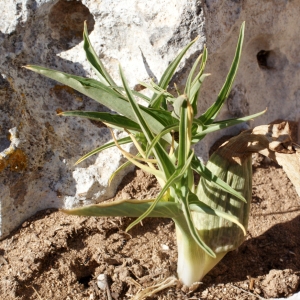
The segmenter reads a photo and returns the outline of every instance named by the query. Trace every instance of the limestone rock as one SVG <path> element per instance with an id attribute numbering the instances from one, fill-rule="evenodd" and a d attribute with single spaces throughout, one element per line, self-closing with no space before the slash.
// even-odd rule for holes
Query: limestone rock
<path id="1" fill-rule="evenodd" d="M 183 46 L 198 35 L 202 36 L 194 50 L 199 52 L 203 47 L 203 14 L 198 10 L 199 4 L 179 1 L 166 0 L 155 3 L 140 1 L 93 1 L 40 0 L 34 2 L 22 0 L 9 0 L 2 4 L 3 15 L 0 21 L 0 176 L 1 209 L 0 218 L 0 237 L 4 237 L 14 228 L 38 210 L 50 207 L 72 207 L 76 205 L 94 203 L 111 197 L 128 169 L 120 173 L 108 187 L 108 180 L 111 175 L 125 160 L 116 148 L 106 152 L 76 166 L 74 164 L 81 156 L 111 139 L 109 131 L 103 124 L 81 119 L 58 117 L 56 112 L 68 110 L 93 110 L 106 111 L 105 107 L 67 87 L 28 71 L 21 67 L 27 64 L 36 64 L 83 76 L 93 77 L 92 69 L 86 61 L 82 45 L 83 21 L 87 20 L 91 41 L 111 74 L 118 81 L 118 64 L 121 63 L 132 87 L 138 84 L 139 80 L 143 80 L 160 78 L 164 69 Z M 13 149 L 20 155 L 16 157 L 20 160 L 13 163 L 6 154 L 12 147 L 12 141 L 8 138 L 9 132 L 13 127 L 21 142 Z M 133 151 L 129 145 L 126 150 Z"/>
<path id="2" fill-rule="evenodd" d="M 211 144 L 222 134 L 236 133 L 246 126 L 265 124 L 277 118 L 298 120 L 300 98 L 298 19 L 300 7 L 298 1 L 273 0 L 254 3 L 236 0 L 184 0 L 165 0 L 155 1 L 133 0 L 80 0 L 40 0 L 36 1 L 18 0 L 6 0 L 1 2 L 2 14 L 0 22 L 0 198 L 1 203 L 0 222 L 0 236 L 4 237 L 14 228 L 38 210 L 50 207 L 71 207 L 82 203 L 86 204 L 101 201 L 112 196 L 122 177 L 122 173 L 108 188 L 107 182 L 111 174 L 124 160 L 117 150 L 107 151 L 76 166 L 74 164 L 82 155 L 110 140 L 109 130 L 101 124 L 82 119 L 58 117 L 55 113 L 64 110 L 93 110 L 106 111 L 105 107 L 67 87 L 22 68 L 25 64 L 37 64 L 81 76 L 94 77 L 91 67 L 86 61 L 82 47 L 82 37 L 83 21 L 87 19 L 91 42 L 114 79 L 118 82 L 118 64 L 121 64 L 132 88 L 138 86 L 140 80 L 159 79 L 167 65 L 185 45 L 199 35 L 197 42 L 187 54 L 174 77 L 173 82 L 177 82 L 182 87 L 190 67 L 207 43 L 209 58 L 206 71 L 212 74 L 204 83 L 199 102 L 199 111 L 204 111 L 212 104 L 221 88 L 232 60 L 241 23 L 246 20 L 246 32 L 241 63 L 228 104 L 221 113 L 223 118 L 243 115 L 268 109 L 268 113 L 251 123 L 212 135 L 196 146 L 197 154 L 205 159 Z M 19 142 L 15 145 L 10 138 L 10 132 L 13 128 Z M 7 154 L 13 148 L 13 153 Z"/>
<path id="3" fill-rule="evenodd" d="M 222 134 L 236 134 L 247 125 L 252 127 L 269 123 L 277 119 L 283 119 L 299 122 L 300 112 L 299 108 L 300 94 L 300 52 L 299 47 L 300 43 L 298 29 L 299 24 L 300 2 L 296 1 L 275 0 L 255 2 L 236 0 L 205 0 L 203 5 L 205 20 L 206 38 L 209 57 L 206 71 L 212 74 L 206 80 L 203 87 L 200 103 L 200 111 L 205 110 L 216 97 L 223 84 L 234 54 L 239 28 L 242 21 L 246 21 L 245 36 L 241 60 L 231 95 L 220 117 L 224 119 L 247 113 L 252 114 L 268 108 L 266 113 L 248 124 L 241 125 L 206 137 L 205 143 L 197 146 L 199 152 L 206 153 L 207 147 Z"/>

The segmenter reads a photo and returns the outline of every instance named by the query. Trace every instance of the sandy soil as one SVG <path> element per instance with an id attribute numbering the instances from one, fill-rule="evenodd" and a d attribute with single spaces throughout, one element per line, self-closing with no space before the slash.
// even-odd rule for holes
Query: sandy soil
<path id="1" fill-rule="evenodd" d="M 139 292 L 148 287 L 158 284 L 167 279 L 170 286 L 146 299 L 247 299 L 252 300 L 279 297 L 286 297 L 299 291 L 300 271 L 300 200 L 292 185 L 281 168 L 257 155 L 253 165 L 253 196 L 250 221 L 247 238 L 238 250 L 228 253 L 222 261 L 198 284 L 189 289 L 181 285 L 176 279 L 177 252 L 173 221 L 166 219 L 147 219 L 126 234 L 125 229 L 132 219 L 126 218 L 105 218 L 68 216 L 56 210 L 50 209 L 38 213 L 0 243 L 0 299 L 12 300 L 49 299 L 55 300 L 69 299 L 142 299 Z M 116 197 L 117 199 L 135 197 L 141 199 L 151 197 L 160 190 L 153 177 L 145 174 L 139 169 L 124 178 Z M 106 281 L 96 279 L 107 278 L 107 288 L 102 290 L 98 287 Z"/>

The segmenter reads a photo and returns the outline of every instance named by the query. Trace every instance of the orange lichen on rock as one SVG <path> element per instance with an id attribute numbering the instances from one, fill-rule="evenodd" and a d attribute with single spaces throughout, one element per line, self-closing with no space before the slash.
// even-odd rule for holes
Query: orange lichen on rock
<path id="1" fill-rule="evenodd" d="M 10 166 L 11 171 L 22 171 L 26 169 L 27 165 L 27 158 L 24 152 L 20 149 L 17 149 L 9 156 L 8 163 Z"/>
<path id="2" fill-rule="evenodd" d="M 16 172 L 20 172 L 25 170 L 27 166 L 27 158 L 25 154 L 22 150 L 17 148 L 18 149 L 13 149 L 8 153 L 6 157 L 1 157 L 0 155 L 0 172 L 4 170 L 6 167 L 10 167 L 10 170 Z"/>
<path id="3" fill-rule="evenodd" d="M 62 92 L 66 92 L 71 95 L 74 96 L 77 101 L 81 102 L 83 101 L 82 97 L 78 95 L 76 91 L 70 87 L 66 85 L 56 85 L 50 90 L 51 94 L 53 92 L 56 96 L 60 98 L 63 97 Z"/>
<path id="4" fill-rule="evenodd" d="M 3 158 L 0 156 L 0 172 L 4 170 L 5 169 L 7 165 L 7 161 Z"/>

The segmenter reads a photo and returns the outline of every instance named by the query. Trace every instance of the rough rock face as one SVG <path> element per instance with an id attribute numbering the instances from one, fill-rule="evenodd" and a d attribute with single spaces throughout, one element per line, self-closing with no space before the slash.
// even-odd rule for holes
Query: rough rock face
<path id="1" fill-rule="evenodd" d="M 91 42 L 111 74 L 118 81 L 118 63 L 122 65 L 131 86 L 136 86 L 140 80 L 159 79 L 168 64 L 183 46 L 196 37 L 200 37 L 188 54 L 173 80 L 182 84 L 191 65 L 206 43 L 209 51 L 209 59 L 206 71 L 212 74 L 204 84 L 199 105 L 200 112 L 207 109 L 215 99 L 223 83 L 232 60 L 241 22 L 246 19 L 246 31 L 243 54 L 238 75 L 222 117 L 241 116 L 268 108 L 268 113 L 252 124 L 263 124 L 278 118 L 297 120 L 300 94 L 300 70 L 298 29 L 299 1 L 265 1 L 256 3 L 236 0 L 227 1 L 223 0 L 190 1 L 174 0 L 149 1 L 135 0 L 128 1 L 94 0 L 71 1 L 63 0 L 6 0 L 2 5 L 2 16 L 0 20 L 0 213 L 0 237 L 4 237 L 24 220 L 38 210 L 49 207 L 70 207 L 83 203 L 87 204 L 111 197 L 126 170 L 108 187 L 108 177 L 125 161 L 117 150 L 110 150 L 77 166 L 73 165 L 82 155 L 108 141 L 111 135 L 103 124 L 81 119 L 57 117 L 56 112 L 63 110 L 105 110 L 106 108 L 71 89 L 22 68 L 25 64 L 37 64 L 82 76 L 94 76 L 82 49 L 82 37 L 83 21 L 87 19 Z M 213 135 L 195 149 L 205 159 L 210 145 L 218 136 Z M 240 126 L 230 131 L 236 133 L 244 126 Z"/>
<path id="2" fill-rule="evenodd" d="M 229 0 L 206 0 L 203 6 L 205 18 L 206 41 L 209 52 L 209 60 L 206 71 L 212 74 L 206 81 L 202 91 L 203 107 L 215 99 L 230 66 L 236 43 L 240 23 L 244 20 L 246 21 L 245 35 L 242 56 L 239 68 L 233 88 L 223 112 L 223 118 L 242 116 L 246 114 L 250 114 L 267 109 L 266 113 L 249 124 L 251 126 L 267 124 L 277 119 L 299 120 L 300 88 L 300 42 L 298 29 L 300 22 L 298 17 L 300 12 L 300 1 L 273 0 L 265 1 Z M 197 149 L 200 153 L 206 152 L 206 148 L 218 135 L 207 136 L 206 145 L 199 145 Z M 221 132 L 223 134 L 237 134 L 244 126 L 237 126 L 236 128 Z"/>
<path id="3" fill-rule="evenodd" d="M 83 21 L 87 20 L 91 40 L 104 63 L 117 80 L 118 63 L 122 65 L 132 87 L 138 84 L 138 80 L 159 77 L 169 62 L 186 43 L 198 35 L 202 37 L 193 51 L 200 52 L 203 46 L 203 15 L 196 3 L 187 3 L 180 1 L 161 1 L 155 4 L 142 1 L 83 1 L 47 0 L 33 1 L 9 0 L 2 4 L 4 12 L 0 22 L 0 156 L 0 182 L 1 216 L 0 236 L 4 237 L 24 220 L 38 210 L 49 207 L 70 207 L 83 203 L 87 204 L 111 197 L 121 179 L 128 170 L 121 173 L 108 187 L 108 178 L 125 161 L 118 150 L 107 151 L 77 166 L 73 165 L 82 155 L 110 140 L 110 133 L 103 125 L 88 120 L 58 117 L 55 113 L 62 110 L 106 110 L 102 106 L 71 89 L 21 68 L 25 64 L 38 64 L 82 76 L 93 76 L 91 68 L 85 60 L 82 44 Z"/>

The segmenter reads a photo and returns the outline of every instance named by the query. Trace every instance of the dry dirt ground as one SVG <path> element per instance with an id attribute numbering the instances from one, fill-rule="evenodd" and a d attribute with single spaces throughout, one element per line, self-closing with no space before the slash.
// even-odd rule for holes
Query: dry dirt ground
<path id="1" fill-rule="evenodd" d="M 235 251 L 227 254 L 223 260 L 198 284 L 189 289 L 183 286 L 176 280 L 177 251 L 173 222 L 168 219 L 148 218 L 126 234 L 125 229 L 132 219 L 126 218 L 104 218 L 68 216 L 56 210 L 51 209 L 40 212 L 26 222 L 8 237 L 0 242 L 0 299 L 11 300 L 49 299 L 53 300 L 72 299 L 84 300 L 99 299 L 142 299 L 139 292 L 148 287 L 158 284 L 167 279 L 170 286 L 146 299 L 247 299 L 252 300 L 279 297 L 287 297 L 299 291 L 300 273 L 300 200 L 292 185 L 281 168 L 257 155 L 253 165 L 253 196 L 250 221 L 246 241 Z M 148 198 L 156 194 L 159 189 L 155 179 L 138 170 L 125 177 L 115 198 Z M 101 281 L 97 285 L 97 277 L 106 275 L 108 286 L 102 291 L 98 285 L 106 281 Z"/>

